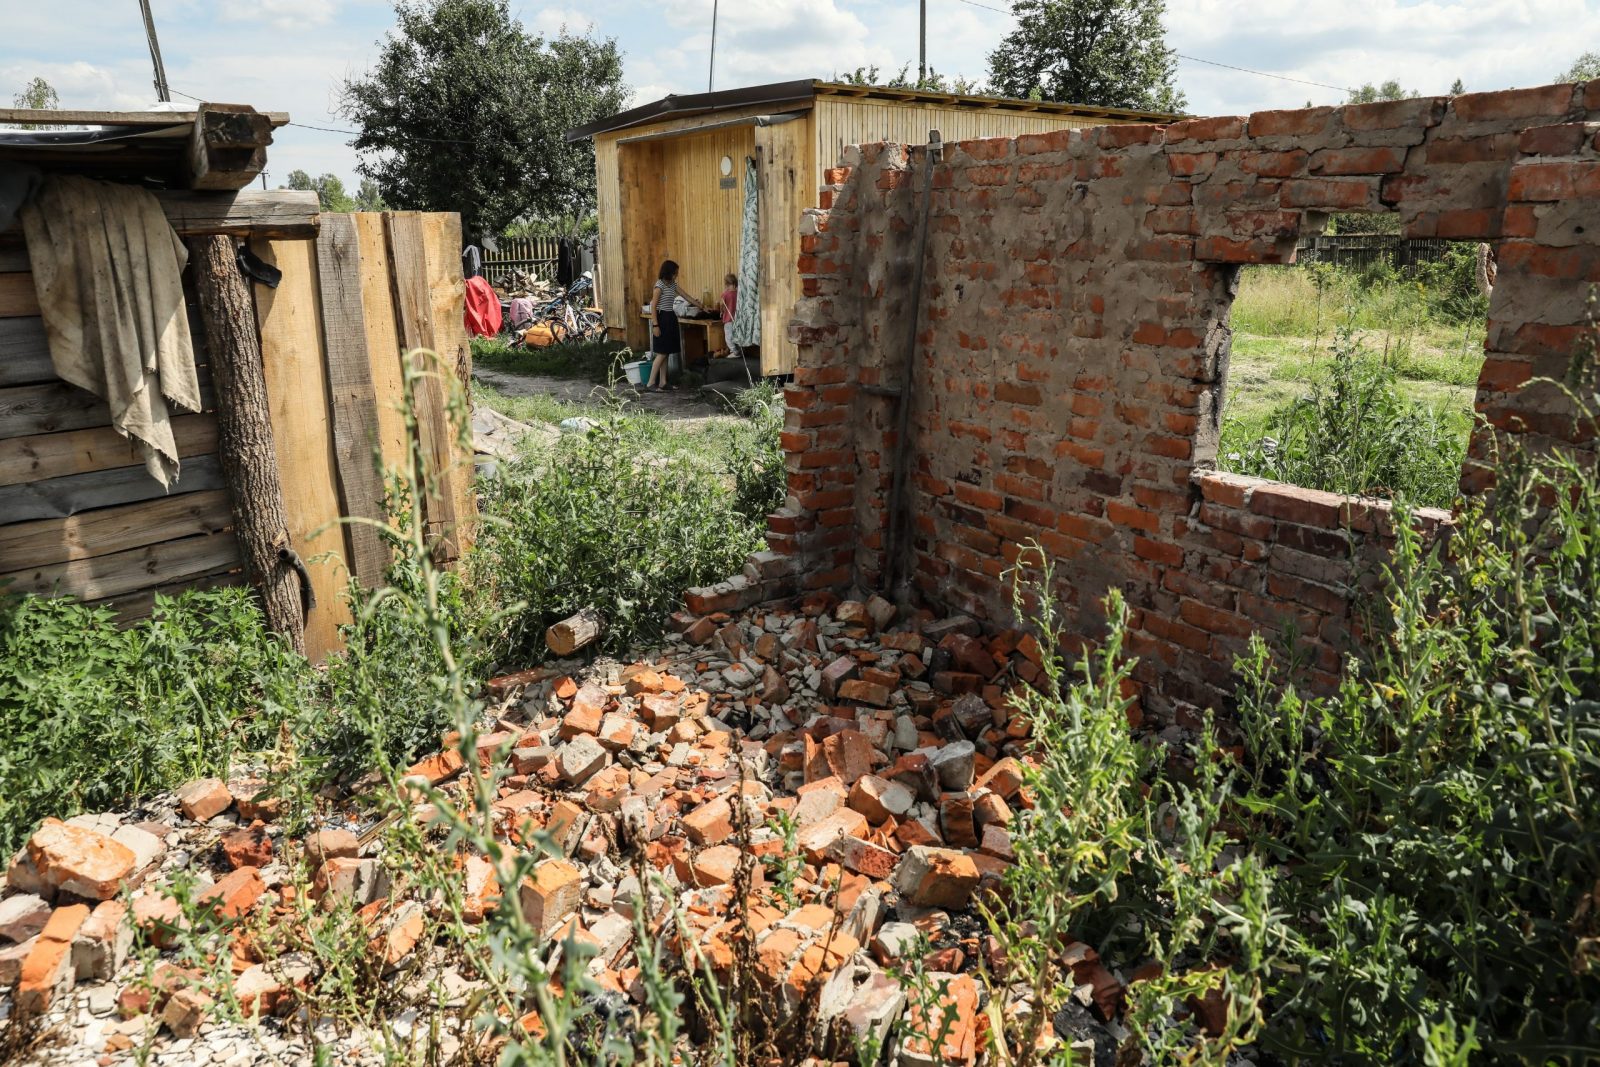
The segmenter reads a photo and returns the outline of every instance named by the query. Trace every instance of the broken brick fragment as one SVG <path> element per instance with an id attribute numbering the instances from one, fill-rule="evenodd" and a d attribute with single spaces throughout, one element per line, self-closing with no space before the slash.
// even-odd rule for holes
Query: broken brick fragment
<path id="1" fill-rule="evenodd" d="M 910 902 L 919 906 L 958 910 L 966 907 L 979 883 L 979 872 L 973 861 L 966 853 L 952 849 L 916 846 L 908 849 L 902 858 L 894 880 L 895 888 Z"/>
<path id="2" fill-rule="evenodd" d="M 135 867 L 136 857 L 131 849 L 102 833 L 47 818 L 27 842 L 26 851 L 33 870 L 46 887 L 93 900 L 104 900 L 116 896 Z"/>
<path id="3" fill-rule="evenodd" d="M 224 782 L 216 778 L 206 778 L 191 781 L 178 788 L 176 792 L 180 807 L 186 817 L 197 822 L 206 822 L 225 811 L 233 803 L 233 796 Z"/>

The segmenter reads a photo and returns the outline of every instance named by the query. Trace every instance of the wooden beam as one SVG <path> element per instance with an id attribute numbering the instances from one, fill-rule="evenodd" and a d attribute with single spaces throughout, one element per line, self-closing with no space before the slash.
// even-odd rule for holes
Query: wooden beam
<path id="1" fill-rule="evenodd" d="M 0 319 L 17 317 L 38 316 L 40 311 L 32 274 L 27 272 L 0 273 Z"/>
<path id="2" fill-rule="evenodd" d="M 142 465 L 143 461 L 137 442 L 120 434 L 110 426 L 98 427 L 0 440 L 0 487 L 96 471 Z M 178 415 L 171 422 L 179 457 L 182 461 L 216 452 L 216 425 L 214 416 L 209 414 Z"/>
<path id="3" fill-rule="evenodd" d="M 342 515 L 355 520 L 345 526 L 351 572 L 365 588 L 381 586 L 392 555 L 374 523 L 384 522 L 384 485 L 377 466 L 379 440 L 377 400 L 368 350 L 362 288 L 362 262 L 354 218 L 351 214 L 326 214 L 316 248 L 334 442 Z"/>
<path id="4" fill-rule="evenodd" d="M 155 127 L 194 123 L 197 111 L 152 111 L 132 112 L 10 108 L 0 110 L 0 124 L 63 125 L 95 125 Z M 288 124 L 290 116 L 283 112 L 261 112 L 274 128 Z"/>
<path id="5" fill-rule="evenodd" d="M 223 488 L 222 472 L 215 455 L 206 455 L 182 461 L 179 479 L 171 493 L 147 473 L 142 465 L 100 470 L 0 487 L 0 513 L 8 522 L 47 518 L 59 518 L 98 508 L 187 493 Z"/>
<path id="6" fill-rule="evenodd" d="M 156 585 L 214 572 L 238 563 L 239 545 L 232 533 L 189 537 L 102 556 L 11 572 L 0 576 L 13 580 L 12 591 L 42 595 L 68 594 L 89 600 L 130 593 Z"/>
<path id="7" fill-rule="evenodd" d="M 315 191 L 272 190 L 229 193 L 185 190 L 155 192 L 169 221 L 181 237 L 194 237 L 216 235 L 286 239 L 315 239 L 319 231 L 319 202 Z"/>
<path id="8" fill-rule="evenodd" d="M 268 117 L 245 105 L 219 104 L 202 104 L 196 116 L 189 142 L 189 187 L 198 190 L 237 190 L 249 185 L 266 165 L 266 147 L 272 143 L 272 124 Z"/>
<path id="9" fill-rule="evenodd" d="M 183 537 L 221 531 L 233 523 L 226 491 L 220 489 L 174 496 L 145 502 L 98 509 L 69 517 L 22 522 L 0 527 L 0 557 L 6 567 L 23 570 L 110 554 Z"/>

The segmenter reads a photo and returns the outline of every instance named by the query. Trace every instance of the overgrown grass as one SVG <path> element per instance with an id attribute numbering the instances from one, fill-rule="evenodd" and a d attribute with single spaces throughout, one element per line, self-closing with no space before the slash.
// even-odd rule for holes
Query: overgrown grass
<path id="1" fill-rule="evenodd" d="M 532 347 L 511 349 L 500 338 L 474 338 L 472 342 L 472 357 L 474 361 L 488 367 L 528 374 L 580 379 L 606 384 L 620 375 L 621 364 L 634 357 L 626 345 L 606 340 L 556 345 L 540 348 Z"/>
<path id="2" fill-rule="evenodd" d="M 129 629 L 118 628 L 111 611 L 66 598 L 0 596 L 0 775 L 0 850 L 9 854 L 41 817 L 116 807 L 130 797 L 171 787 L 190 777 L 224 766 L 238 753 L 272 741 L 282 708 L 300 704 L 310 696 L 311 678 L 305 662 L 269 633 L 250 591 L 236 588 L 187 592 L 176 598 L 159 597 L 152 617 Z"/>
<path id="3" fill-rule="evenodd" d="M 1220 468 L 1310 488 L 1349 494 L 1405 497 L 1424 506 L 1448 507 L 1456 495 L 1472 419 L 1449 404 L 1410 399 L 1401 393 L 1397 368 L 1365 350 L 1348 327 L 1340 330 L 1324 376 L 1312 381 L 1308 394 L 1247 418 L 1229 418 L 1224 424 L 1218 460 Z"/>
<path id="4" fill-rule="evenodd" d="M 761 545 L 764 514 L 755 515 L 757 493 L 741 493 L 738 475 L 715 461 L 715 453 L 680 442 L 670 450 L 661 449 L 663 429 L 660 419 L 603 411 L 592 430 L 560 437 L 548 452 L 535 451 L 484 486 L 484 512 L 494 520 L 484 527 L 468 572 L 475 592 L 495 603 L 524 605 L 490 640 L 498 656 L 539 659 L 546 626 L 589 605 L 599 609 L 608 620 L 605 647 L 615 650 L 661 626 L 684 588 L 721 579 L 741 569 L 744 557 Z"/>

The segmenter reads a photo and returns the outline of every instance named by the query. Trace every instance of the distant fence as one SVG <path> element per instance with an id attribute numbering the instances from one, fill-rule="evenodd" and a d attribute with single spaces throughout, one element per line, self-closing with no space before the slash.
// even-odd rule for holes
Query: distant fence
<path id="1" fill-rule="evenodd" d="M 504 276 L 515 270 L 525 271 L 545 281 L 555 283 L 560 259 L 561 239 L 552 237 L 499 238 L 496 251 L 484 253 L 482 271 L 492 284 L 500 284 Z M 575 272 L 595 270 L 595 238 L 577 238 Z"/>
<path id="2" fill-rule="evenodd" d="M 486 252 L 483 257 L 483 273 L 492 282 L 498 282 L 501 274 L 516 270 L 526 271 L 546 281 L 554 281 L 559 258 L 559 240 L 553 237 L 498 238 L 496 251 Z"/>
<path id="3" fill-rule="evenodd" d="M 1365 269 L 1385 259 L 1398 270 L 1442 258 L 1455 242 L 1439 239 L 1405 238 L 1397 234 L 1318 235 L 1297 247 L 1296 264 L 1303 265 L 1314 263 L 1327 263 L 1346 268 Z"/>

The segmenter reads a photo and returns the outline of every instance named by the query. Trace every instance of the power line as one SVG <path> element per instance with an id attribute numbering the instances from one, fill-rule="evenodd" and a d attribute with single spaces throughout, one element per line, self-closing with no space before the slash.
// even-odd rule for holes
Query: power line
<path id="1" fill-rule="evenodd" d="M 285 125 L 316 131 L 354 137 L 364 136 L 361 131 L 324 127 L 291 121 Z M 409 137 L 408 140 L 427 143 L 442 144 L 471 145 L 480 142 L 464 139 L 447 139 L 420 137 Z M 172 89 L 173 93 L 199 103 L 206 103 L 204 99 L 184 92 L 180 90 Z M 524 144 L 519 147 L 530 147 Z"/>
<path id="2" fill-rule="evenodd" d="M 1346 93 L 1354 91 L 1349 87 L 1335 85 L 1258 70 L 1174 52 L 1178 58 L 1192 62 L 1205 64 L 1283 81 L 1331 89 Z M 969 6 L 1015 17 L 1015 12 L 1009 8 L 999 7 L 973 0 L 958 0 Z"/>

